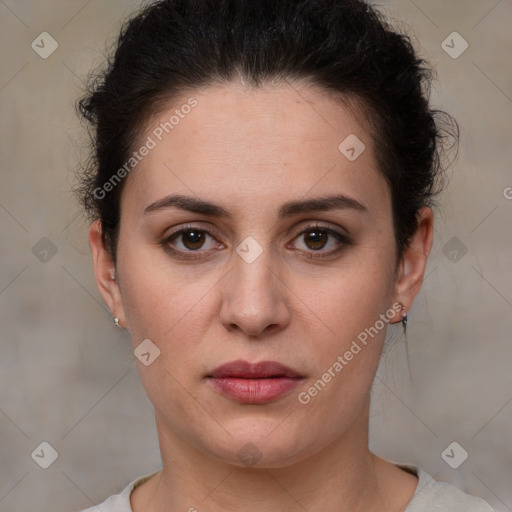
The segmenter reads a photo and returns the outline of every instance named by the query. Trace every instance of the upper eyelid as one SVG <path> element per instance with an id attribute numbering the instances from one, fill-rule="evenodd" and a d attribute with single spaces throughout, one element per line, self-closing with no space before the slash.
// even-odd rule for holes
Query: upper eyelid
<path id="1" fill-rule="evenodd" d="M 180 235 L 184 232 L 192 230 L 203 232 L 210 236 L 218 241 L 217 236 L 214 229 L 209 228 L 205 228 L 198 226 L 190 225 L 186 225 L 175 230 L 170 234 L 163 237 L 164 241 L 169 240 Z"/>

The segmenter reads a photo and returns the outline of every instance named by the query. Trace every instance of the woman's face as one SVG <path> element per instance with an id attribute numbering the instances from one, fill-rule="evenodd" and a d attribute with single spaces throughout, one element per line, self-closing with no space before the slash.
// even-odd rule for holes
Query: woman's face
<path id="1" fill-rule="evenodd" d="M 117 269 L 120 298 L 111 308 L 131 334 L 134 347 L 145 354 L 137 364 L 143 385 L 155 408 L 159 433 L 239 466 L 259 460 L 261 466 L 276 467 L 304 459 L 359 429 L 367 422 L 365 411 L 389 320 L 399 321 L 397 270 L 390 192 L 377 167 L 372 141 L 364 125 L 337 101 L 315 87 L 300 88 L 287 85 L 250 90 L 236 84 L 212 86 L 196 92 L 155 119 L 140 142 L 151 148 L 131 173 L 123 191 Z M 290 374 L 275 366 L 249 366 L 266 360 L 283 364 L 294 372 Z M 229 362 L 238 362 L 224 372 L 215 369 Z"/>

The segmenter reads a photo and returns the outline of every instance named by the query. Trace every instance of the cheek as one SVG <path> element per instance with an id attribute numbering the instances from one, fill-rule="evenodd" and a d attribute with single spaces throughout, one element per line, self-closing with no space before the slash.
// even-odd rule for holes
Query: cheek
<path id="1" fill-rule="evenodd" d="M 389 321 L 383 321 L 380 316 L 391 310 L 390 297 L 390 280 L 383 279 L 382 271 L 362 265 L 359 272 L 352 272 L 329 281 L 321 292 L 311 295 L 311 308 L 317 312 L 322 321 L 322 331 L 308 351 L 316 370 L 297 398 L 310 424 L 321 424 L 325 421 L 326 411 L 330 418 L 329 426 L 325 426 L 325 433 L 327 437 L 336 435 L 336 429 L 343 425 L 349 425 L 360 411 L 360 407 L 367 401 L 378 366 Z"/>
<path id="2" fill-rule="evenodd" d="M 382 320 L 382 315 L 389 311 L 393 313 L 391 306 L 394 277 L 393 260 L 388 257 L 377 257 L 379 251 L 372 251 L 369 257 L 360 255 L 347 263 L 345 268 L 339 270 L 328 278 L 323 278 L 320 286 L 308 285 L 301 294 L 302 299 L 321 321 L 314 345 L 309 350 L 317 372 L 309 381 L 301 402 L 313 417 L 318 414 L 318 421 L 325 413 L 325 408 L 332 409 L 330 413 L 340 421 L 356 411 L 358 404 L 362 403 L 369 392 L 378 366 L 387 328 L 392 315 Z"/>
<path id="3" fill-rule="evenodd" d="M 207 291 L 214 285 L 215 280 L 207 279 L 203 283 L 182 278 L 179 272 L 172 272 L 160 268 L 154 257 L 151 262 L 143 253 L 125 253 L 119 259 L 119 272 L 123 305 L 134 349 L 144 340 L 149 339 L 160 351 L 158 356 L 148 367 L 137 361 L 139 376 L 149 398 L 157 410 L 172 410 L 177 417 L 189 418 L 195 401 L 183 389 L 192 389 L 203 370 L 202 342 L 206 337 L 204 332 L 210 320 L 211 298 Z"/>
<path id="4" fill-rule="evenodd" d="M 392 295 L 394 288 L 394 279 L 393 262 L 387 253 L 368 249 L 366 253 L 362 250 L 353 253 L 345 259 L 340 267 L 315 279 L 295 277 L 298 294 L 310 310 L 320 318 L 331 333 L 337 335 L 342 340 L 346 341 L 355 337 L 366 328 L 374 324 L 381 314 L 385 312 L 391 305 Z"/>
<path id="5" fill-rule="evenodd" d="M 188 278 L 179 266 L 171 266 L 167 260 L 164 252 L 152 247 L 148 249 L 129 248 L 120 241 L 119 250 L 119 267 L 120 285 L 124 310 L 130 331 L 135 342 L 140 338 L 152 337 L 158 340 L 169 337 L 179 324 L 183 321 L 187 322 L 189 314 L 195 310 L 206 293 L 209 280 L 196 280 Z"/>
<path id="6" fill-rule="evenodd" d="M 218 315 L 217 310 L 219 278 L 223 275 L 216 272 L 205 272 L 200 276 L 186 272 L 178 266 L 171 266 L 164 256 L 153 250 L 126 250 L 119 256 L 119 272 L 123 305 L 134 349 L 145 339 L 151 340 L 161 352 L 158 358 L 147 368 L 137 362 L 146 390 L 151 399 L 152 389 L 161 396 L 163 389 L 168 389 L 173 396 L 181 395 L 179 384 L 187 385 L 198 380 L 205 370 L 205 356 L 213 349 L 207 345 L 211 338 L 208 331 Z"/>

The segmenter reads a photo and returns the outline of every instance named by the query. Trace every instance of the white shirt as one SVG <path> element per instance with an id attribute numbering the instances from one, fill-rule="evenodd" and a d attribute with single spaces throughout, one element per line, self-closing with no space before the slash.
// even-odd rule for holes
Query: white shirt
<path id="1" fill-rule="evenodd" d="M 404 512 L 496 512 L 491 506 L 481 499 L 467 494 L 450 484 L 433 480 L 431 476 L 419 467 L 412 465 L 396 464 L 398 466 L 416 474 L 419 480 L 415 493 Z M 137 487 L 153 476 L 156 472 L 139 478 L 133 481 L 120 493 L 110 497 L 100 505 L 91 507 L 81 512 L 133 512 L 130 503 L 130 494 Z"/>

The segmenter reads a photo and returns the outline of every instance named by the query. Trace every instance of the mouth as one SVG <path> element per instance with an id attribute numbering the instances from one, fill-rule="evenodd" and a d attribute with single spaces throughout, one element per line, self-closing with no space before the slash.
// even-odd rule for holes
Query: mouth
<path id="1" fill-rule="evenodd" d="M 292 391 L 304 377 L 297 372 L 286 366 L 274 361 L 266 361 L 251 363 L 241 360 L 237 360 L 220 366 L 206 376 L 210 385 L 223 396 L 235 402 L 253 405 L 259 405 L 275 401 Z"/>

